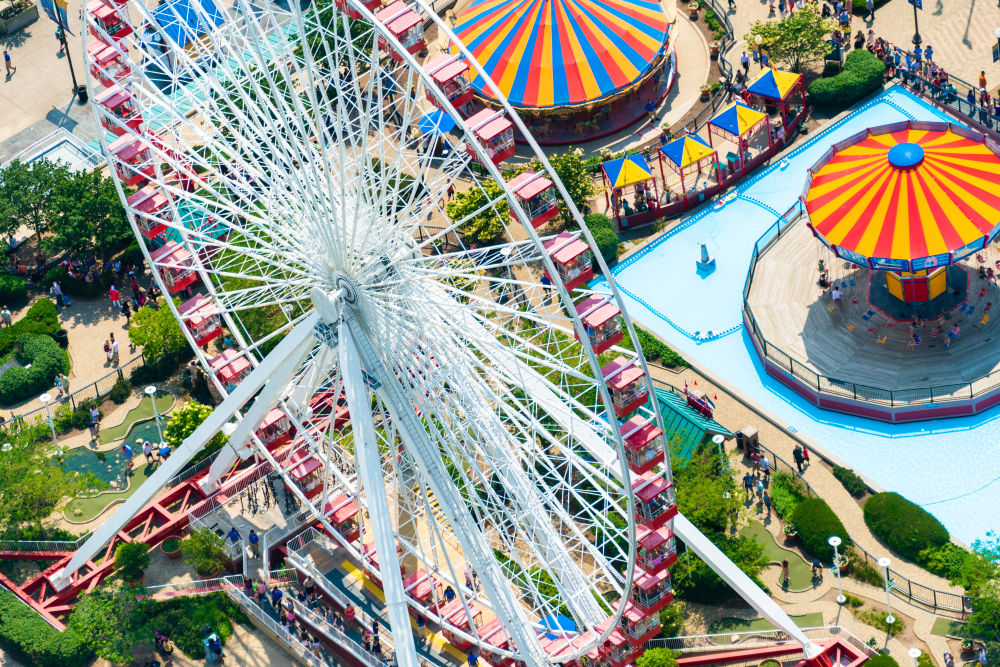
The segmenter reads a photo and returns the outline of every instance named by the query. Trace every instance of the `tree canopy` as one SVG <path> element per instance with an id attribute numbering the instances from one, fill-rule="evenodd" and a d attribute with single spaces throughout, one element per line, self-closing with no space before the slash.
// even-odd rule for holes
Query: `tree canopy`
<path id="1" fill-rule="evenodd" d="M 638 658 L 635 663 L 637 667 L 676 667 L 676 661 L 677 653 L 669 649 L 663 648 L 653 648 L 644 651 L 643 655 Z"/>
<path id="2" fill-rule="evenodd" d="M 201 425 L 213 412 L 213 407 L 192 401 L 174 410 L 167 422 L 163 432 L 164 438 L 170 446 L 177 447 Z M 225 442 L 226 436 L 221 432 L 217 432 L 205 447 L 207 448 L 218 449 Z"/>
<path id="3" fill-rule="evenodd" d="M 577 209 L 583 212 L 589 204 L 589 200 L 594 194 L 596 190 L 593 178 L 584 163 L 582 149 L 576 148 L 561 154 L 553 154 L 548 157 L 550 164 L 564 186 Z M 559 209 L 564 225 L 573 223 L 568 207 L 557 189 L 556 194 Z M 533 161 L 531 168 L 537 171 L 541 169 L 541 165 Z"/>
<path id="4" fill-rule="evenodd" d="M 141 640 L 148 639 L 149 630 L 142 621 L 142 602 L 138 599 L 141 589 L 127 587 L 120 581 L 113 581 L 90 593 L 83 595 L 75 605 L 67 627 L 77 633 L 98 656 L 114 664 L 132 664 L 132 647 Z"/>
<path id="5" fill-rule="evenodd" d="M 446 213 L 451 220 L 457 222 L 465 220 L 458 228 L 468 242 L 480 245 L 487 244 L 498 240 L 504 233 L 506 224 L 509 219 L 509 207 L 501 187 L 491 179 L 485 179 L 482 183 L 482 188 L 476 187 L 455 194 L 454 198 L 446 206 Z"/>
<path id="6" fill-rule="evenodd" d="M 146 359 L 157 359 L 170 355 L 180 354 L 188 349 L 188 345 L 178 322 L 168 307 L 162 306 L 157 309 L 146 307 L 137 309 L 132 316 L 128 332 L 129 339 L 133 344 L 141 347 Z M 175 303 L 179 305 L 179 299 L 175 299 Z"/>
<path id="7" fill-rule="evenodd" d="M 771 20 L 759 20 L 753 23 L 745 39 L 749 50 L 756 49 L 756 36 L 762 37 L 761 47 L 765 49 L 773 63 L 783 65 L 796 72 L 800 71 L 804 65 L 823 58 L 831 49 L 825 38 L 837 27 L 833 21 L 822 17 L 818 10 L 812 5 L 807 5 L 792 14 L 777 21 Z"/>
<path id="8" fill-rule="evenodd" d="M 59 185 L 72 178 L 71 173 L 65 165 L 42 159 L 27 163 L 15 159 L 0 170 L 0 234 L 12 237 L 21 226 L 29 226 L 37 235 L 47 230 L 50 198 Z"/>
<path id="9" fill-rule="evenodd" d="M 65 179 L 56 184 L 47 203 L 47 214 L 50 234 L 43 239 L 43 247 L 50 252 L 68 251 L 83 254 L 99 254 L 106 259 L 115 252 L 128 245 L 134 239 L 126 214 L 113 181 L 96 170 L 90 171 L 69 172 Z"/>

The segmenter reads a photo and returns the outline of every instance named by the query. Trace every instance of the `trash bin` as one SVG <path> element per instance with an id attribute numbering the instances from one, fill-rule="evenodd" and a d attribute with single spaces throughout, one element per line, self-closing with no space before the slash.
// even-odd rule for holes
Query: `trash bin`
<path id="1" fill-rule="evenodd" d="M 63 329 L 58 329 L 54 334 L 54 338 L 58 345 L 64 349 L 68 347 L 68 334 L 67 330 Z"/>
<path id="2" fill-rule="evenodd" d="M 88 102 L 88 92 L 86 86 L 82 84 L 77 86 L 75 92 L 77 96 L 79 104 L 83 105 Z"/>

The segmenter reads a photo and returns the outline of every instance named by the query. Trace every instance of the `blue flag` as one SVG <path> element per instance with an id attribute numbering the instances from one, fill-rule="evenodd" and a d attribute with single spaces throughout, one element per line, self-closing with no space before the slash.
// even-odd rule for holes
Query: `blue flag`
<path id="1" fill-rule="evenodd" d="M 44 11 L 52 21 L 58 24 L 61 22 L 63 29 L 70 34 L 73 34 L 69 29 L 69 23 L 67 11 L 67 5 L 66 0 L 39 0 Z M 57 18 L 56 12 L 60 13 Z"/>

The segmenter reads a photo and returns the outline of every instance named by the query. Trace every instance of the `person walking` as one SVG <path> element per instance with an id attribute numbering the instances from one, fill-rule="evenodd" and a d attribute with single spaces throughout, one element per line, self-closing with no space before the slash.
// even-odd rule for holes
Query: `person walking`
<path id="1" fill-rule="evenodd" d="M 980 89 L 985 89 L 987 86 L 985 71 L 981 70 L 978 80 Z"/>
<path id="2" fill-rule="evenodd" d="M 133 465 L 133 450 L 131 446 L 126 443 L 121 446 L 121 450 L 125 461 L 126 472 L 131 472 Z"/>
<path id="3" fill-rule="evenodd" d="M 131 309 L 128 301 L 126 300 L 121 302 L 121 312 L 124 316 L 126 320 L 126 325 L 130 324 Z"/>
<path id="4" fill-rule="evenodd" d="M 54 380 L 54 384 L 57 391 L 57 397 L 62 397 L 64 392 L 62 385 L 62 374 L 60 373 L 56 375 Z"/>
<path id="5" fill-rule="evenodd" d="M 800 474 L 803 472 L 803 464 L 804 460 L 802 452 L 802 448 L 797 444 L 793 450 L 793 458 Z"/>
<path id="6" fill-rule="evenodd" d="M 250 551 L 252 557 L 256 558 L 257 550 L 257 545 L 259 542 L 259 537 L 255 530 L 251 529 L 248 536 L 248 539 Z"/>
<path id="7" fill-rule="evenodd" d="M 70 393 L 70 383 L 68 377 L 64 373 L 60 373 L 56 376 L 59 380 L 59 385 L 64 393 L 68 397 Z"/>
<path id="8" fill-rule="evenodd" d="M 807 467 L 809 464 L 809 453 L 807 448 L 804 444 L 801 448 L 804 464 Z"/>
<path id="9" fill-rule="evenodd" d="M 114 285 L 112 285 L 109 290 L 109 295 L 111 302 L 112 307 L 119 310 L 121 309 L 120 293 Z"/>
<path id="10" fill-rule="evenodd" d="M 12 61 L 10 55 L 6 49 L 4 49 L 3 54 L 6 70 L 6 74 L 9 76 L 16 72 L 16 67 L 12 66 Z"/>
<path id="11" fill-rule="evenodd" d="M 56 303 L 58 307 L 63 307 L 65 304 L 64 295 L 62 291 L 61 287 L 58 282 L 54 282 L 50 288 L 50 293 L 55 299 Z"/>
<path id="12" fill-rule="evenodd" d="M 874 0 L 866 0 L 866 8 L 865 19 L 867 20 L 869 19 L 873 21 L 875 17 L 875 7 Z"/>
<path id="13" fill-rule="evenodd" d="M 417 631 L 418 641 L 423 644 L 426 640 L 426 621 L 422 614 L 417 614 Z"/>
<path id="14" fill-rule="evenodd" d="M 113 365 L 117 366 L 119 362 L 119 346 L 118 342 L 115 338 L 113 333 L 110 334 L 111 354 L 111 361 Z"/>
<path id="15" fill-rule="evenodd" d="M 740 62 L 746 76 L 748 77 L 749 73 L 750 65 L 750 58 L 746 51 L 743 51 L 740 60 Z"/>
<path id="16" fill-rule="evenodd" d="M 768 493 L 765 491 L 763 495 L 763 502 L 766 509 L 767 515 L 769 518 L 771 515 L 771 499 Z"/>

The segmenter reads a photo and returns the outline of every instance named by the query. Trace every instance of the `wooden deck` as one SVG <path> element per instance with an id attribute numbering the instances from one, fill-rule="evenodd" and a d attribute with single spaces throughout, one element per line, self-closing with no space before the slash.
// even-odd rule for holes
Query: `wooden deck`
<path id="1" fill-rule="evenodd" d="M 910 322 L 896 322 L 867 302 L 869 271 L 839 260 L 813 237 L 803 219 L 785 231 L 759 259 L 747 301 L 763 337 L 768 343 L 768 358 L 784 358 L 772 346 L 812 371 L 833 379 L 896 391 L 956 384 L 955 390 L 1000 369 L 1000 293 L 996 281 L 978 277 L 980 262 L 975 254 L 962 263 L 970 270 L 968 304 L 976 306 L 971 316 L 957 309 L 951 312 L 951 323 L 957 323 L 961 330 L 949 349 L 943 345 L 943 334 L 935 335 L 938 322 L 928 322 L 917 347 L 910 349 Z M 836 284 L 846 283 L 840 305 L 834 305 L 830 291 L 819 288 L 817 264 L 822 258 Z M 986 267 L 994 267 L 1000 253 L 995 245 L 980 253 Z M 989 310 L 990 319 L 983 323 L 988 302 L 997 306 L 996 310 Z M 867 313 L 875 311 L 866 321 Z"/>

